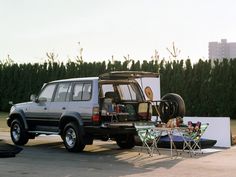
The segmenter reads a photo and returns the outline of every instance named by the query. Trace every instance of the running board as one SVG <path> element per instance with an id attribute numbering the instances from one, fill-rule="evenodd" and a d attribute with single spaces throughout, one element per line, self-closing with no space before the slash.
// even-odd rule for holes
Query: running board
<path id="1" fill-rule="evenodd" d="M 59 132 L 55 132 L 43 131 L 28 131 L 29 133 L 40 134 L 53 135 L 59 135 Z"/>

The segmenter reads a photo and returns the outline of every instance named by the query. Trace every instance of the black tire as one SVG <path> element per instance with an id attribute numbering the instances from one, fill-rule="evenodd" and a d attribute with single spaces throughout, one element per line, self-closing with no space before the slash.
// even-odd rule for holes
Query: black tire
<path id="1" fill-rule="evenodd" d="M 63 139 L 64 144 L 66 148 L 69 152 L 82 152 L 85 147 L 85 145 L 81 129 L 76 122 L 69 122 L 64 128 L 62 137 Z"/>
<path id="2" fill-rule="evenodd" d="M 28 142 L 29 138 L 28 134 L 22 124 L 19 120 L 16 119 L 12 121 L 10 131 L 11 138 L 14 144 L 19 145 L 24 145 Z"/>
<path id="3" fill-rule="evenodd" d="M 180 95 L 173 93 L 168 93 L 162 97 L 162 101 L 159 106 L 160 117 L 162 122 L 167 123 L 170 119 L 178 117 L 183 117 L 185 114 L 185 105 L 184 101 Z"/>
<path id="4" fill-rule="evenodd" d="M 116 142 L 118 146 L 122 149 L 132 149 L 135 145 L 134 135 L 126 134 L 122 135 L 120 135 L 116 137 Z"/>

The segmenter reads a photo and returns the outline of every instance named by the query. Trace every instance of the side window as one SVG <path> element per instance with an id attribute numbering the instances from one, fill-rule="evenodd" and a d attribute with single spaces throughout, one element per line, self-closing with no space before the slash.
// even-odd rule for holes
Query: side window
<path id="1" fill-rule="evenodd" d="M 39 98 L 46 98 L 47 100 L 47 102 L 51 102 L 52 100 L 53 95 L 56 85 L 57 84 L 50 84 L 46 86 L 41 93 L 40 92 Z"/>
<path id="2" fill-rule="evenodd" d="M 91 94 L 92 88 L 91 87 L 91 83 L 87 83 L 83 85 L 83 89 L 82 100 L 90 100 L 91 98 Z"/>
<path id="3" fill-rule="evenodd" d="M 83 84 L 75 84 L 74 89 L 73 96 L 72 100 L 73 98 L 73 101 L 78 101 L 82 99 L 82 92 Z"/>
<path id="4" fill-rule="evenodd" d="M 70 99 L 70 97 L 72 89 L 72 85 L 71 83 L 68 89 L 68 92 L 66 97 L 66 101 L 69 101 Z"/>
<path id="5" fill-rule="evenodd" d="M 55 95 L 54 102 L 62 102 L 66 101 L 66 97 L 68 99 L 69 92 L 68 91 L 70 87 L 70 83 L 62 83 L 58 84 L 58 85 Z"/>
<path id="6" fill-rule="evenodd" d="M 92 90 L 91 83 L 76 83 L 74 86 L 74 88 L 72 100 L 75 101 L 86 101 L 91 99 L 91 92 Z"/>

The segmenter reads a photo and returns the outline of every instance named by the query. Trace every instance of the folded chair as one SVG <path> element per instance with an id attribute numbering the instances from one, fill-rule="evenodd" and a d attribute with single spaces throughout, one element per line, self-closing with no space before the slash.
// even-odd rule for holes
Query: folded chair
<path id="1" fill-rule="evenodd" d="M 201 151 L 201 139 L 204 133 L 208 127 L 209 125 L 208 123 L 204 124 L 203 124 L 200 122 L 198 122 L 195 124 L 190 121 L 188 123 L 188 127 L 184 133 L 183 132 L 183 136 L 185 140 L 183 146 L 183 152 L 186 149 L 188 149 L 191 156 L 192 152 L 194 154 L 196 154 L 197 149 L 200 153 Z"/>
<path id="2" fill-rule="evenodd" d="M 157 146 L 157 143 L 160 137 L 160 132 L 154 130 L 155 126 L 153 124 L 149 125 L 145 124 L 142 124 L 138 123 L 140 124 L 135 124 L 135 127 L 138 135 L 141 141 L 142 145 L 140 151 L 140 152 L 145 148 L 150 156 L 153 156 L 154 149 L 155 150 L 159 153 L 160 156 L 160 153 Z"/>

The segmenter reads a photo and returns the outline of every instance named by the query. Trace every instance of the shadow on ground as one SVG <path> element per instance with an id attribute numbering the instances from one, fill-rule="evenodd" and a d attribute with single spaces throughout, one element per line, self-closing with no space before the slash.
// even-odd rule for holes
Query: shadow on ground
<path id="1" fill-rule="evenodd" d="M 144 149 L 140 154 L 140 147 L 138 146 L 134 147 L 133 149 L 127 150 L 120 149 L 113 141 L 104 142 L 95 140 L 93 145 L 87 145 L 82 153 L 69 153 L 65 148 L 60 138 L 56 137 L 48 137 L 39 137 L 34 140 L 30 140 L 26 146 L 22 147 L 23 151 L 18 154 L 16 158 L 4 159 L 4 163 L 0 163 L 1 173 L 5 176 L 12 176 L 7 174 L 13 170 L 8 168 L 14 167 L 14 172 L 19 177 L 20 177 L 19 172 L 26 173 L 33 177 L 34 176 L 69 176 L 71 177 L 80 175 L 79 176 L 102 176 L 120 176 L 140 174 L 152 171 L 159 168 L 169 169 L 175 166 L 182 161 L 189 159 L 196 159 L 201 158 L 210 154 L 200 154 L 191 158 L 188 153 L 182 153 L 181 156 L 177 156 L 173 150 L 173 158 L 170 154 L 170 150 L 166 149 L 160 149 L 161 156 L 157 152 L 151 157 Z M 8 143 L 12 143 L 11 142 L 8 138 Z"/>

